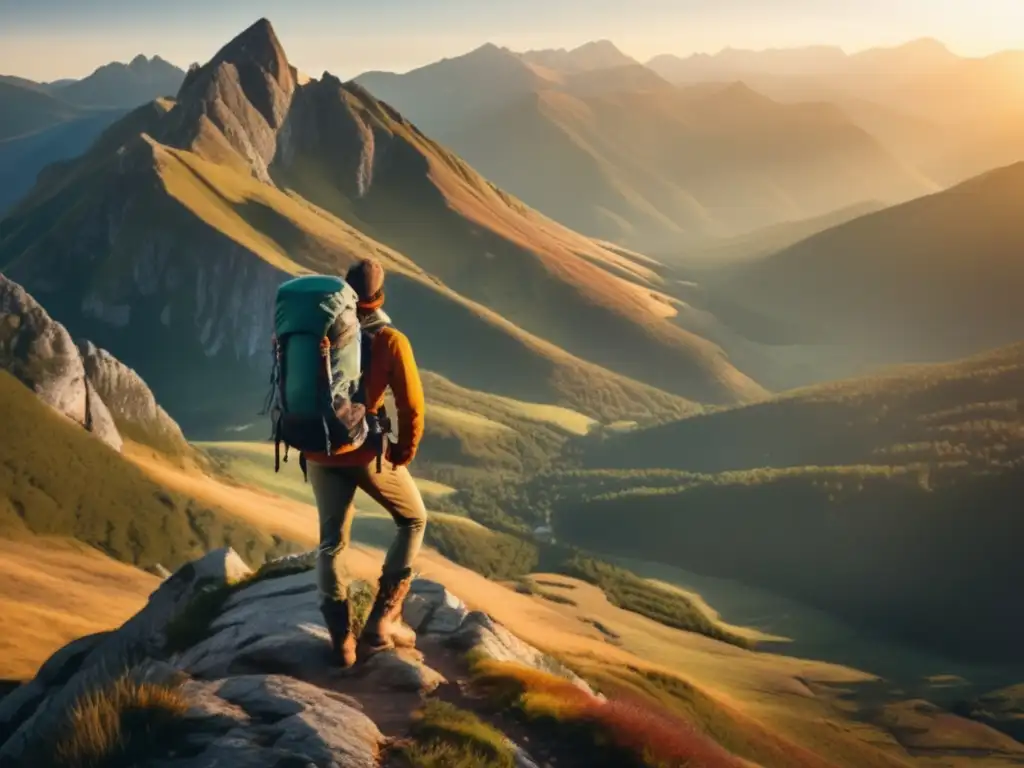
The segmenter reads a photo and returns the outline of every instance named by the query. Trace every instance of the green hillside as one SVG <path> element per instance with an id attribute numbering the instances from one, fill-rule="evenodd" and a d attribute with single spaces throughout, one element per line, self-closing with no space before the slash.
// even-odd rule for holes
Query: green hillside
<path id="1" fill-rule="evenodd" d="M 848 380 L 790 391 L 765 402 L 739 408 L 718 410 L 647 430 L 619 435 L 586 445 L 584 464 L 596 468 L 675 468 L 699 473 L 773 467 L 860 465 L 957 464 L 979 471 L 996 471 L 1024 461 L 1024 406 L 1020 400 L 1024 387 L 1024 345 L 1014 345 L 954 363 L 907 367 L 869 378 Z"/>
<path id="2" fill-rule="evenodd" d="M 616 434 L 605 431 L 580 442 L 582 470 L 549 472 L 506 494 L 501 507 L 510 514 L 536 522 L 551 516 L 559 539 L 600 552 L 663 562 L 706 574 L 735 579 L 800 599 L 866 627 L 946 652 L 972 658 L 1016 658 L 1024 632 L 1017 585 L 1024 573 L 1018 549 L 1024 527 L 1018 498 L 1024 489 L 1024 346 L 1018 345 L 952 364 L 902 369 L 887 375 L 798 390 L 755 405 L 706 413 L 651 429 Z"/>
<path id="3" fill-rule="evenodd" d="M 187 497 L 168 490 L 149 480 L 141 470 L 77 425 L 40 402 L 33 393 L 5 371 L 0 371 L 0 534 L 6 537 L 34 535 L 74 538 L 119 560 L 140 566 L 161 564 L 170 569 L 221 545 L 230 544 L 250 562 L 258 562 L 287 548 L 279 540 L 245 523 L 216 512 Z"/>

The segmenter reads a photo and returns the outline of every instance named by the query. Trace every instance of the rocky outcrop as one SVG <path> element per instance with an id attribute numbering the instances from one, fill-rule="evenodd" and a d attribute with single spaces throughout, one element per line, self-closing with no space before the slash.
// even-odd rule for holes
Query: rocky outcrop
<path id="1" fill-rule="evenodd" d="M 295 78 L 273 28 L 266 19 L 261 19 L 219 51 L 208 64 L 189 73 L 178 96 L 179 109 L 178 124 L 171 138 L 187 145 L 214 140 L 227 145 L 249 164 L 254 177 L 271 184 L 269 166 L 277 151 L 277 133 L 284 123 L 296 86 Z M 212 138 L 207 132 L 211 129 L 217 132 Z"/>
<path id="2" fill-rule="evenodd" d="M 105 350 L 96 347 L 92 342 L 86 341 L 78 345 L 88 381 L 111 412 L 116 423 L 142 442 L 175 451 L 187 450 L 187 442 L 179 426 L 157 402 L 151 390 L 138 374 Z"/>
<path id="3" fill-rule="evenodd" d="M 189 450 L 188 444 L 179 426 L 158 403 L 146 382 L 134 371 L 108 352 L 87 341 L 75 341 L 65 327 L 54 319 L 21 285 L 0 274 L 0 369 L 7 370 L 38 395 L 41 400 L 90 431 L 115 450 L 120 451 L 126 438 L 148 445 L 164 452 L 179 455 Z"/>
<path id="4" fill-rule="evenodd" d="M 386 739 L 375 716 L 391 717 L 400 704 L 388 702 L 388 697 L 429 696 L 450 683 L 438 669 L 453 669 L 466 653 L 513 662 L 563 675 L 587 691 L 586 683 L 482 613 L 468 611 L 464 603 L 436 582 L 416 578 L 404 611 L 406 620 L 419 631 L 418 650 L 383 652 L 346 673 L 331 668 L 327 633 L 320 616 L 311 554 L 282 558 L 252 573 L 232 550 L 219 550 L 183 567 L 160 585 L 142 611 L 117 631 L 84 638 L 59 651 L 43 666 L 36 679 L 0 700 L 0 767 L 46 764 L 47 750 L 60 736 L 72 709 L 82 696 L 123 677 L 174 687 L 189 707 L 173 745 L 155 744 L 146 768 L 197 768 L 216 765 L 245 766 L 291 765 L 366 768 L 377 767 Z M 521 766 L 533 765 L 528 753 L 511 744 Z"/>
<path id="5" fill-rule="evenodd" d="M 122 440 L 109 410 L 87 375 L 84 362 L 77 346 L 64 326 L 57 322 L 18 284 L 0 274 L 0 367 L 8 371 L 36 393 L 41 400 L 87 429 L 116 450 L 121 450 Z"/>

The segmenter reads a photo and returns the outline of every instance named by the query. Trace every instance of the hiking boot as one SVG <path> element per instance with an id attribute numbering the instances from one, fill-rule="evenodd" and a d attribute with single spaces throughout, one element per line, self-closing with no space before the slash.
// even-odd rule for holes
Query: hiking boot
<path id="1" fill-rule="evenodd" d="M 394 648 L 414 648 L 416 641 L 416 632 L 402 620 L 402 607 L 404 600 L 410 589 L 412 578 L 409 572 L 402 576 L 381 576 L 376 598 L 359 639 L 360 655 L 364 652 L 370 654 Z"/>
<path id="2" fill-rule="evenodd" d="M 351 614 L 348 600 L 335 600 L 322 602 L 320 608 L 325 621 L 326 627 L 330 635 L 333 660 L 344 669 L 352 667 L 356 661 L 357 642 L 351 627 Z"/>

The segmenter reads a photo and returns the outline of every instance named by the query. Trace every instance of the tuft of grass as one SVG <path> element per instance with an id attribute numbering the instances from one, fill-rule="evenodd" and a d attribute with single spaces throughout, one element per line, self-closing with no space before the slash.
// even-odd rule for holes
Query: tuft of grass
<path id="1" fill-rule="evenodd" d="M 740 768 L 742 761 L 701 733 L 690 723 L 639 698 L 601 699 L 582 690 L 563 678 L 512 663 L 478 660 L 473 667 L 473 682 L 496 706 L 516 712 L 536 727 L 546 740 L 572 752 L 590 765 L 623 768 Z"/>
<path id="2" fill-rule="evenodd" d="M 515 768 L 515 756 L 504 735 L 472 713 L 447 703 L 435 700 L 430 702 L 416 715 L 412 728 L 412 739 L 399 747 L 399 754 L 415 768 Z"/>
<path id="3" fill-rule="evenodd" d="M 566 605 L 574 607 L 578 606 L 578 603 L 573 599 L 557 593 L 542 590 L 538 590 L 537 595 L 544 599 L 557 604 Z"/>
<path id="4" fill-rule="evenodd" d="M 180 736 L 189 706 L 183 695 L 175 687 L 137 682 L 124 675 L 105 687 L 86 694 L 77 702 L 53 749 L 51 764 L 67 768 L 130 768 L 145 760 L 158 756 L 173 745 Z"/>

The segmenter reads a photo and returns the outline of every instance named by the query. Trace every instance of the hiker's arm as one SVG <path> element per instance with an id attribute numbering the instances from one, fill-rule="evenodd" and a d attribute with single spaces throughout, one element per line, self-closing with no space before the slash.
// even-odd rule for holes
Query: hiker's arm
<path id="1" fill-rule="evenodd" d="M 391 455 L 393 463 L 401 465 L 410 463 L 414 458 L 424 430 L 425 399 L 418 369 L 409 341 L 404 334 L 394 332 L 389 339 L 393 363 L 391 373 L 390 387 L 394 396 L 398 419 L 399 432 L 397 445 L 392 449 Z"/>

